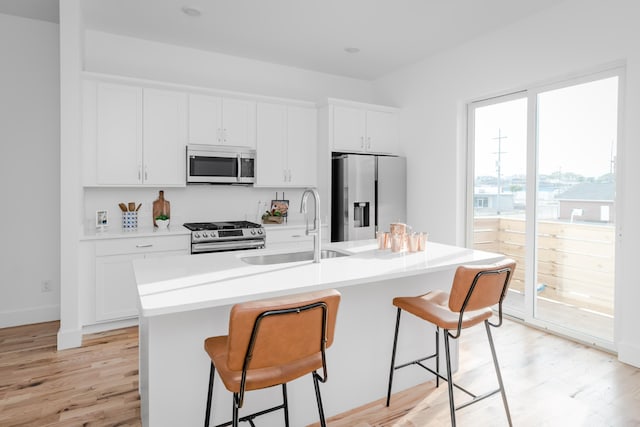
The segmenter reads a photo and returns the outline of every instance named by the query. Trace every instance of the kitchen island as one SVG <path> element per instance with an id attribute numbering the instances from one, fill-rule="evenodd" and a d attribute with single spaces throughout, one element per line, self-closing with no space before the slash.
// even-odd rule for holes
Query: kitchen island
<path id="1" fill-rule="evenodd" d="M 269 250 L 216 253 L 135 260 L 134 267 L 139 294 L 140 330 L 140 384 L 142 421 L 144 426 L 203 425 L 210 360 L 202 348 L 205 337 L 227 334 L 229 310 L 235 303 L 330 288 L 338 289 L 342 294 L 334 344 L 327 352 L 328 382 L 321 385 L 325 413 L 328 417 L 383 397 L 386 392 L 396 310 L 391 301 L 395 296 L 420 294 L 432 289 L 449 289 L 455 267 L 463 264 L 492 263 L 502 259 L 502 255 L 428 242 L 426 252 L 400 253 L 378 250 L 374 240 L 325 244 L 322 249 L 331 249 L 350 256 L 325 259 L 319 264 L 303 261 L 266 265 L 249 264 L 241 259 L 275 253 Z M 398 361 L 414 359 L 434 350 L 432 328 L 422 322 L 405 315 L 398 345 Z M 308 375 L 289 384 L 290 425 L 301 426 L 318 421 L 312 379 Z M 276 389 L 248 392 L 241 415 L 280 403 L 281 393 Z M 231 420 L 231 394 L 217 380 L 214 389 L 214 417 L 212 425 Z M 406 369 L 397 372 L 393 382 L 395 392 L 429 380 L 426 371 Z M 282 412 L 278 411 L 260 418 L 260 426 L 282 425 Z M 453 351 L 454 361 L 457 357 L 457 346 Z"/>

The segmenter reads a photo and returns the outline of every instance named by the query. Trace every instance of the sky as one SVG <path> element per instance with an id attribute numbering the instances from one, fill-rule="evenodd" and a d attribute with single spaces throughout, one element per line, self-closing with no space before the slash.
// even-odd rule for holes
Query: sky
<path id="1" fill-rule="evenodd" d="M 588 177 L 597 177 L 611 172 L 611 157 L 615 158 L 617 139 L 618 76 L 543 92 L 537 94 L 538 112 L 537 118 L 538 154 L 538 167 L 541 175 L 555 172 L 571 172 Z M 475 108 L 475 176 L 497 176 L 498 151 L 500 151 L 500 168 L 502 177 L 526 173 L 527 115 L 527 95 L 523 93 L 523 98 Z M 502 137 L 499 144 L 498 135 Z"/>

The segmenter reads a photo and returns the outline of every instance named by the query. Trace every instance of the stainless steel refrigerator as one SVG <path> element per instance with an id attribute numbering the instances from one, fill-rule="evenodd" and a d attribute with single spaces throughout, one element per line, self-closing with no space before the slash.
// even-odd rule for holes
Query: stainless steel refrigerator
<path id="1" fill-rule="evenodd" d="M 334 154 L 332 162 L 331 221 L 331 242 L 341 241 L 373 239 L 377 230 L 388 231 L 390 222 L 406 222 L 406 161 L 405 157 L 348 154 Z"/>

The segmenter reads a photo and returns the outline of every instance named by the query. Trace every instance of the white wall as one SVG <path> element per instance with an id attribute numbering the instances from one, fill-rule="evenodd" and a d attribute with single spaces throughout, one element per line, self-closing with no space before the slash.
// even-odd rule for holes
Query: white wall
<path id="1" fill-rule="evenodd" d="M 290 98 L 325 103 L 327 97 L 342 98 L 365 102 L 371 102 L 372 87 L 370 82 L 268 63 L 254 60 L 150 41 L 89 30 L 85 34 L 85 70 L 90 71 L 213 88 L 271 96 Z"/>
<path id="2" fill-rule="evenodd" d="M 636 165 L 640 157 L 640 122 L 636 119 L 640 114 L 640 28 L 637 24 L 640 7 L 634 0 L 567 0 L 556 7 L 454 49 L 442 53 L 377 81 L 373 84 L 379 101 L 402 106 L 401 139 L 408 155 L 408 178 L 409 222 L 420 229 L 429 230 L 434 241 L 464 244 L 464 207 L 466 122 L 465 105 L 471 100 L 504 93 L 540 82 L 545 82 L 590 70 L 612 62 L 626 62 L 625 119 L 618 165 L 622 191 L 617 197 L 623 233 L 618 260 L 620 265 L 616 312 L 618 326 L 616 339 L 620 360 L 640 366 L 640 312 L 636 307 L 640 299 L 640 288 L 635 270 L 637 243 L 640 239 L 640 224 L 636 219 L 640 206 L 640 195 L 635 188 L 640 180 L 640 170 Z"/>
<path id="3" fill-rule="evenodd" d="M 60 220 L 59 153 L 60 147 L 59 126 L 59 59 L 58 26 L 51 23 L 0 14 L 0 172 L 0 194 L 3 200 L 0 210 L 0 234 L 2 238 L 0 245 L 0 328 L 17 325 L 59 319 L 60 263 Z M 52 291 L 43 293 L 41 287 L 44 280 L 49 280 Z"/>
<path id="4" fill-rule="evenodd" d="M 288 219 L 289 224 L 300 224 L 304 222 L 304 216 L 299 213 L 302 189 L 270 189 L 222 185 L 191 185 L 185 188 L 162 188 L 165 198 L 171 203 L 171 223 L 174 227 L 185 222 L 203 222 L 215 220 L 237 220 L 260 221 L 256 217 L 258 210 L 258 202 L 266 202 L 269 206 L 271 200 L 275 199 L 277 190 L 279 199 L 283 195 L 290 201 Z M 142 203 L 138 216 L 139 226 L 152 227 L 152 202 L 158 198 L 158 188 L 86 188 L 84 197 L 85 215 L 85 228 L 90 231 L 95 228 L 95 214 L 97 210 L 108 210 L 110 227 L 120 227 L 121 213 L 117 203 Z"/>

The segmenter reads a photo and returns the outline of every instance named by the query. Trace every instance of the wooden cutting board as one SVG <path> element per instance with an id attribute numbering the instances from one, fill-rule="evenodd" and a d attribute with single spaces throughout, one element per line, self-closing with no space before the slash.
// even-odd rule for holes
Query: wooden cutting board
<path id="1" fill-rule="evenodd" d="M 158 199 L 153 202 L 152 212 L 153 216 L 153 225 L 157 227 L 156 221 L 156 217 L 161 216 L 159 215 L 164 215 L 170 218 L 170 202 L 164 199 L 164 191 L 160 189 Z"/>

